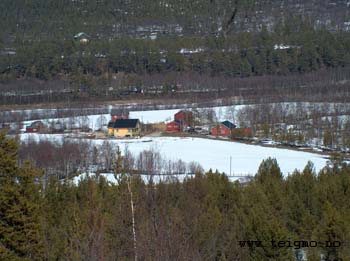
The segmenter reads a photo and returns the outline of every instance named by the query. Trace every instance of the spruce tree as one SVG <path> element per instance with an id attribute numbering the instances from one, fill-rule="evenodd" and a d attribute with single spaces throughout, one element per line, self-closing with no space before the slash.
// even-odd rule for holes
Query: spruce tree
<path id="1" fill-rule="evenodd" d="M 37 260 L 42 259 L 43 251 L 41 237 L 40 220 L 40 203 L 39 187 L 36 182 L 39 172 L 31 167 L 29 163 L 24 164 L 21 168 L 17 166 L 17 150 L 18 146 L 15 140 L 7 138 L 4 133 L 0 133 L 0 260 Z"/>

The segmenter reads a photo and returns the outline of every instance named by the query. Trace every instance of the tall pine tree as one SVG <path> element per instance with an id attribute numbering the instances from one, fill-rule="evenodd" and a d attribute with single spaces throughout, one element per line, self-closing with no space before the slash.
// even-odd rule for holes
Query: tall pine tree
<path id="1" fill-rule="evenodd" d="M 17 167 L 17 150 L 18 146 L 15 140 L 7 138 L 4 133 L 0 133 L 0 260 L 37 260 L 42 259 L 43 250 L 41 237 L 40 220 L 40 202 L 39 187 L 36 181 L 40 173 L 34 169 L 27 163 L 21 167 Z"/>

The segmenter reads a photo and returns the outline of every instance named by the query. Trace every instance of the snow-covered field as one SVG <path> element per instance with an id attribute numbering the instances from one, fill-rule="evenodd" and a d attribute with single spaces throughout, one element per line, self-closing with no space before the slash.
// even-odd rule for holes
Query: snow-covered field
<path id="1" fill-rule="evenodd" d="M 250 145 L 234 142 L 196 138 L 164 137 L 144 137 L 140 139 L 128 139 L 118 140 L 114 139 L 108 140 L 123 150 L 127 147 L 133 154 L 137 154 L 145 150 L 153 149 L 160 152 L 167 160 L 176 160 L 180 159 L 188 163 L 194 161 L 200 163 L 205 170 L 213 169 L 230 174 L 230 156 L 232 160 L 231 169 L 231 174 L 239 175 L 242 174 L 249 174 L 254 175 L 257 171 L 260 164 L 263 160 L 269 157 L 276 158 L 281 169 L 285 176 L 291 173 L 296 169 L 302 170 L 309 160 L 313 162 L 317 171 L 323 168 L 326 164 L 327 159 L 322 156 L 322 155 L 293 150 L 263 147 L 256 145 Z M 29 138 L 38 139 L 48 139 L 58 142 L 63 139 L 64 135 L 21 134 L 21 140 L 25 141 Z M 102 144 L 104 140 L 88 140 L 98 145 Z"/>
<path id="2" fill-rule="evenodd" d="M 159 181 L 163 181 L 176 180 L 181 182 L 186 178 L 192 177 L 195 175 L 187 174 L 172 176 L 161 176 L 157 175 L 152 177 L 153 182 L 158 183 Z M 85 173 L 80 174 L 80 175 L 73 177 L 71 181 L 75 184 L 79 184 L 80 181 L 84 179 L 88 176 L 93 178 L 97 177 L 95 173 L 89 173 L 88 175 Z M 99 175 L 104 177 L 105 178 L 107 182 L 109 182 L 113 184 L 117 184 L 118 182 L 113 173 L 100 173 Z M 145 181 L 143 182 L 148 183 L 150 179 L 150 177 L 146 175 L 141 175 L 141 178 Z M 240 179 L 234 178 L 230 178 L 231 181 L 239 180 Z"/>
<path id="3" fill-rule="evenodd" d="M 178 112 L 180 110 L 178 109 L 171 109 L 169 110 L 161 110 L 141 111 L 132 111 L 129 113 L 129 117 L 132 118 L 140 119 L 141 122 L 146 123 L 152 123 L 167 122 L 173 120 L 174 114 Z"/>

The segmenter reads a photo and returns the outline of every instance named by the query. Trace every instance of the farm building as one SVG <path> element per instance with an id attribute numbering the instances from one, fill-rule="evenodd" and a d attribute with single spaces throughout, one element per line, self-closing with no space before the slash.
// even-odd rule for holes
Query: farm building
<path id="1" fill-rule="evenodd" d="M 119 109 L 112 109 L 111 112 L 111 121 L 113 122 L 120 119 L 128 119 L 129 117 L 129 111 L 125 109 L 121 108 Z"/>
<path id="2" fill-rule="evenodd" d="M 117 119 L 119 120 L 109 122 L 108 127 L 108 133 L 110 136 L 114 136 L 118 138 L 127 137 L 139 137 L 140 135 L 140 123 L 138 119 Z"/>
<path id="3" fill-rule="evenodd" d="M 179 122 L 182 127 L 185 126 L 189 126 L 193 125 L 193 115 L 191 111 L 185 110 L 181 110 L 174 115 L 174 120 Z"/>
<path id="4" fill-rule="evenodd" d="M 236 125 L 232 123 L 231 122 L 226 120 L 215 126 L 211 128 L 211 133 L 213 136 L 230 137 L 232 136 L 233 131 L 236 127 Z"/>
<path id="5" fill-rule="evenodd" d="M 166 124 L 166 131 L 171 132 L 179 132 L 181 131 L 180 124 L 179 122 L 175 120 L 176 121 L 172 121 Z"/>
<path id="6" fill-rule="evenodd" d="M 26 132 L 29 133 L 37 133 L 45 131 L 46 127 L 42 121 L 35 121 L 30 124 L 32 125 L 26 126 Z"/>

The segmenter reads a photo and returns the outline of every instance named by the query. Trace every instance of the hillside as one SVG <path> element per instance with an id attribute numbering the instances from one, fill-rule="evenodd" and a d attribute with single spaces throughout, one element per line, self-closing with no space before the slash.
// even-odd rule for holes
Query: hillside
<path id="1" fill-rule="evenodd" d="M 157 2 L 150 0 L 104 0 L 99 1 L 65 0 L 61 1 L 49 0 L 27 1 L 13 0 L 3 0 L 0 4 L 0 13 L 1 37 L 5 42 L 20 38 L 33 40 L 48 39 L 69 39 L 78 32 L 85 32 L 99 39 L 108 38 L 116 38 L 124 36 L 139 37 L 145 36 L 153 31 L 169 35 L 208 35 L 222 31 L 233 33 L 241 31 L 257 31 L 261 29 L 261 25 L 265 24 L 271 30 L 282 23 L 294 18 L 309 18 L 315 28 L 325 27 L 330 30 L 349 30 L 349 3 L 345 0 L 327 0 L 323 1 L 307 0 L 285 0 L 281 1 L 265 0 L 261 1 L 251 0 L 203 0 L 193 1 L 165 0 Z"/>
<path id="2" fill-rule="evenodd" d="M 248 0 L 224 1 L 214 0 L 203 1 L 123 1 L 13 1 L 5 0 L 0 3 L 0 24 L 2 29 L 0 33 L 0 103 L 7 104 L 93 100 L 129 99 L 129 94 L 142 92 L 152 98 L 158 95 L 167 96 L 177 95 L 181 98 L 195 94 L 201 99 L 215 94 L 215 98 L 238 96 L 253 98 L 275 95 L 293 100 L 306 97 L 305 93 L 322 93 L 320 99 L 336 100 L 348 98 L 350 57 L 349 4 L 345 1 L 261 1 Z M 324 90 L 332 88 L 331 94 Z M 258 93 L 257 97 L 249 97 Z M 250 79 L 241 81 L 236 79 Z"/>

